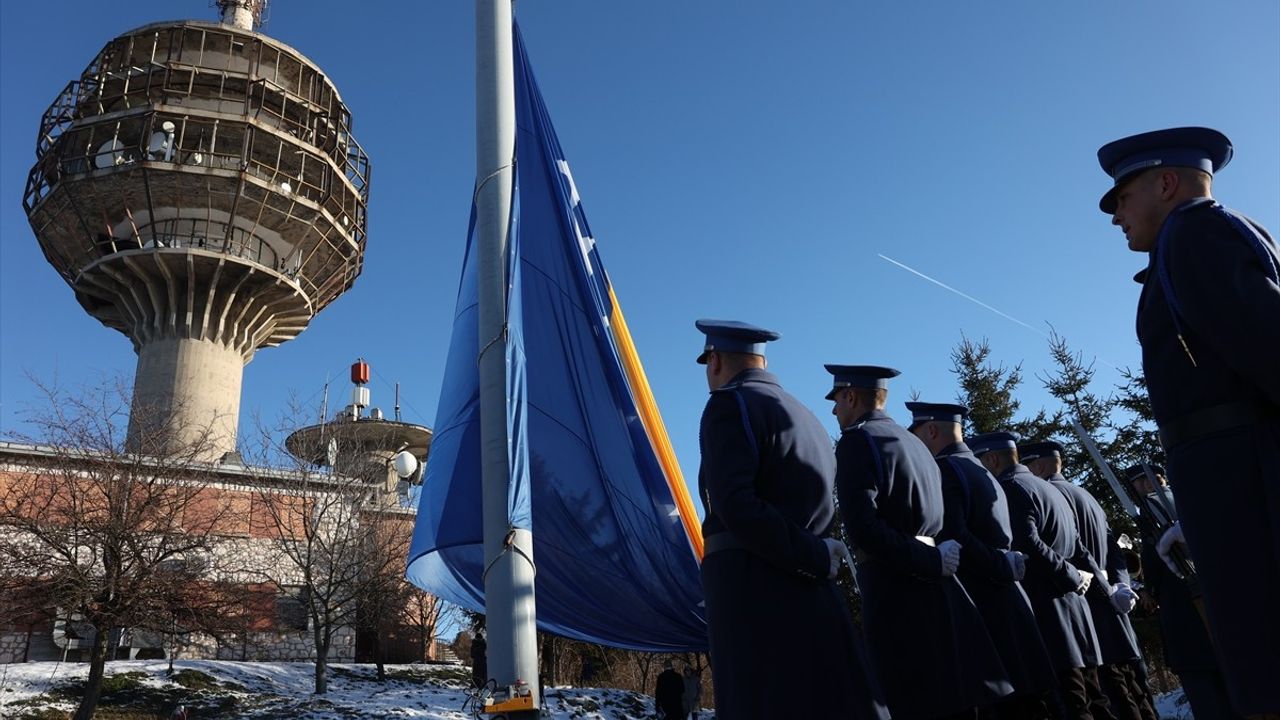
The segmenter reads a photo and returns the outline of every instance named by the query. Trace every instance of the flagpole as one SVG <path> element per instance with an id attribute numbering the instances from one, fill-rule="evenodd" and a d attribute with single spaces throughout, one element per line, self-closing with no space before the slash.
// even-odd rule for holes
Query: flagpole
<path id="1" fill-rule="evenodd" d="M 540 706 L 535 618 L 532 532 L 510 527 L 508 508 L 510 473 L 508 453 L 505 338 L 507 285 L 506 256 L 514 177 L 515 105 L 512 34 L 512 0 L 476 0 L 476 101 L 477 145 L 476 236 L 478 252 L 478 326 L 481 355 L 479 359 L 485 582 L 488 671 L 498 687 L 498 704 L 518 711 L 503 713 L 510 718 L 537 717 L 537 711 L 519 712 L 520 704 L 508 689 L 522 682 L 531 695 L 533 708 Z"/>

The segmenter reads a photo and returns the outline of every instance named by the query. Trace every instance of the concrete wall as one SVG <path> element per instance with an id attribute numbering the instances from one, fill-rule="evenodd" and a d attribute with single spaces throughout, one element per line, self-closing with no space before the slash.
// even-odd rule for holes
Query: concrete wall
<path id="1" fill-rule="evenodd" d="M 239 638 L 231 638 L 220 646 L 211 636 L 193 635 L 184 638 L 172 646 L 166 641 L 165 657 L 171 646 L 177 659 L 214 659 L 248 661 L 314 661 L 315 655 L 313 637 L 310 632 L 273 633 L 269 632 L 254 632 Z M 59 661 L 63 659 L 63 649 L 52 642 L 52 626 L 44 625 L 35 628 L 30 632 L 13 628 L 0 629 L 0 664 L 24 662 Z M 355 631 L 344 626 L 335 633 L 328 660 L 335 663 L 351 663 L 355 657 Z M 88 661 L 88 649 L 67 651 L 66 659 L 71 662 Z"/>

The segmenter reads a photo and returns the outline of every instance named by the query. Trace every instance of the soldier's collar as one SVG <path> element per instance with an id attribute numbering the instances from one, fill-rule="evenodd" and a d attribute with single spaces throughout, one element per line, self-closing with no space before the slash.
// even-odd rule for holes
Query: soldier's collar
<path id="1" fill-rule="evenodd" d="M 713 393 L 735 390 L 747 382 L 754 382 L 780 385 L 775 375 L 762 368 L 747 368 L 736 375 L 722 386 L 711 391 Z"/>

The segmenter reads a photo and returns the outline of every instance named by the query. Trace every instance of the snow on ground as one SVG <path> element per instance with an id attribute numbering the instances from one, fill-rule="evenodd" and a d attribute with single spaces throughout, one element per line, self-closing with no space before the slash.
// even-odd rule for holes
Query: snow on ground
<path id="1" fill-rule="evenodd" d="M 331 665 L 327 695 L 313 696 L 314 666 L 309 663 L 259 663 L 220 661 L 175 661 L 175 675 L 167 675 L 167 661 L 115 661 L 107 664 L 103 705 L 138 708 L 140 717 L 167 717 L 180 703 L 188 708 L 190 720 L 218 718 L 287 718 L 291 720 L 350 720 L 360 718 L 417 718 L 427 720 L 464 720 L 473 716 L 461 709 L 467 697 L 465 690 L 470 674 L 467 668 L 455 666 L 388 665 L 388 682 L 376 683 L 373 665 Z M 89 665 L 44 662 L 0 665 L 0 718 L 22 718 L 44 708 L 73 710 Z M 621 690 L 547 687 L 543 717 L 555 720 L 636 720 L 655 717 L 653 697 Z"/>
<path id="2" fill-rule="evenodd" d="M 1161 720 L 1195 720 L 1181 688 L 1171 692 L 1156 696 L 1156 710 Z"/>
<path id="3" fill-rule="evenodd" d="M 408 718 L 426 720 L 465 720 L 473 715 L 463 711 L 470 671 L 458 666 L 389 665 L 387 683 L 377 683 L 373 665 L 331 665 L 326 696 L 313 696 L 314 666 L 309 663 L 265 663 L 218 661 L 175 661 L 175 675 L 167 675 L 167 661 L 117 661 L 108 663 L 104 689 L 104 706 L 139 709 L 138 717 L 167 717 L 180 703 L 188 708 L 190 720 L 211 720 L 215 718 L 287 718 L 291 720 L 353 720 L 365 718 Z M 0 665 L 0 717 L 20 719 L 45 708 L 72 711 L 79 696 L 78 688 L 87 676 L 88 664 L 44 662 Z M 655 717 L 653 697 L 621 690 L 561 687 L 548 687 L 543 717 L 553 720 L 636 720 Z M 1157 709 L 1161 720 L 1194 720 L 1181 690 L 1158 696 Z M 699 718 L 714 718 L 714 713 L 703 711 Z"/>

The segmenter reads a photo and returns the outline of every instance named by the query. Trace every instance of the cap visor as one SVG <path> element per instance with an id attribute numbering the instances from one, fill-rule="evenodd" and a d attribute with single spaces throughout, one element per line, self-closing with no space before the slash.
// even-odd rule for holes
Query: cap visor
<path id="1" fill-rule="evenodd" d="M 1105 193 L 1099 201 L 1099 207 L 1102 212 L 1109 215 L 1114 215 L 1117 209 L 1117 204 L 1116 194 L 1121 184 L 1117 184 Z"/>
<path id="2" fill-rule="evenodd" d="M 699 355 L 696 359 L 696 363 L 705 365 L 707 361 L 706 359 L 710 352 L 711 351 L 705 351 Z"/>

